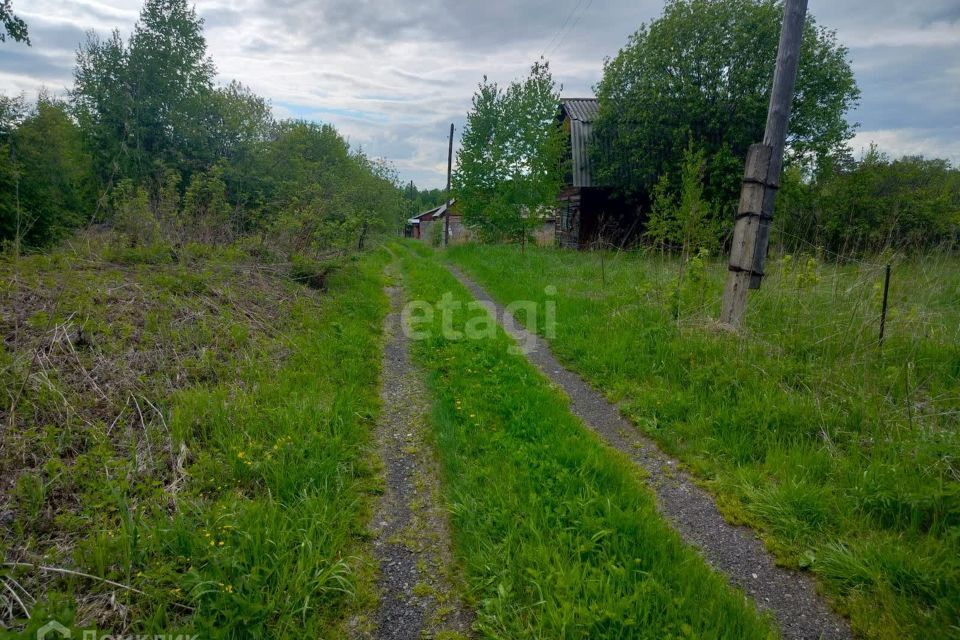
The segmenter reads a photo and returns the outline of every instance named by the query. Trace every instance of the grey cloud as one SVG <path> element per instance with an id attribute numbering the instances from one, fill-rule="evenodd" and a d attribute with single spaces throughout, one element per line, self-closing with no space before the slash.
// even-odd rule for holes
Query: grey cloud
<path id="1" fill-rule="evenodd" d="M 862 93 L 861 105 L 853 115 L 866 127 L 882 129 L 916 127 L 952 127 L 960 118 L 960 83 L 944 81 L 960 68 L 958 59 L 933 55 L 926 49 L 917 47 L 876 48 L 870 52 L 870 64 L 854 68 Z"/>
<path id="2" fill-rule="evenodd" d="M 236 78 L 296 114 L 309 114 L 338 126 L 356 147 L 362 145 L 369 154 L 394 160 L 403 178 L 420 180 L 425 187 L 444 183 L 447 130 L 452 120 L 460 132 L 473 90 L 483 74 L 504 83 L 520 75 L 539 54 L 548 49 L 554 74 L 567 96 L 589 94 L 601 75 L 604 57 L 615 55 L 637 28 L 662 13 L 663 0 L 420 0 L 196 0 L 198 12 L 205 19 L 212 55 L 225 80 Z M 810 0 L 810 10 L 820 24 L 836 30 L 840 41 L 848 43 L 863 95 L 862 105 L 852 116 L 866 133 L 876 132 L 881 141 L 906 149 L 935 143 L 930 128 L 941 131 L 944 150 L 958 149 L 960 134 L 956 128 L 960 97 L 960 43 L 951 46 L 944 25 L 960 22 L 960 7 L 955 0 L 904 2 L 900 0 Z M 73 1 L 66 10 L 61 0 L 33 0 L 30 24 L 35 46 L 29 49 L 0 45 L 0 91 L 23 86 L 23 76 L 40 83 L 70 82 L 74 51 L 88 28 L 105 34 L 113 25 L 129 33 L 139 0 Z M 928 29 L 940 29 L 935 57 L 923 41 Z M 883 39 L 899 37 L 901 47 L 887 46 Z M 573 8 L 580 8 L 561 33 L 561 28 Z M 70 18 L 46 19 L 56 13 Z"/>
<path id="3" fill-rule="evenodd" d="M 64 66 L 61 60 L 44 56 L 39 56 L 23 51 L 18 50 L 5 52 L 2 57 L 2 63 L 3 71 L 11 74 L 27 76 L 35 79 L 40 83 L 48 83 L 52 81 L 61 81 L 70 75 L 64 76 Z"/>

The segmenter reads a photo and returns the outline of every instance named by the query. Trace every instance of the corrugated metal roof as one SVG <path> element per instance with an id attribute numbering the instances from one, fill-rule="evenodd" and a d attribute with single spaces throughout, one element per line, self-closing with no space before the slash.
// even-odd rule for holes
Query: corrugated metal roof
<path id="1" fill-rule="evenodd" d="M 446 214 L 447 210 L 447 204 L 445 203 L 434 209 L 430 211 L 433 213 L 433 219 L 437 219 L 441 218 Z M 456 200 L 452 199 L 450 202 L 450 206 L 452 207 L 456 204 Z M 455 211 L 453 215 L 457 215 Z"/>
<path id="2" fill-rule="evenodd" d="M 569 120 L 570 128 L 572 159 L 572 175 L 574 187 L 593 187 L 592 170 L 589 151 L 589 147 L 593 137 L 593 124 L 599 113 L 599 101 L 595 98 L 561 99 L 561 108 L 564 116 Z"/>
<path id="3" fill-rule="evenodd" d="M 416 219 L 421 220 L 429 220 L 434 218 L 439 210 L 446 205 L 441 205 L 441 206 L 430 209 L 415 216 Z"/>
<path id="4" fill-rule="evenodd" d="M 599 113 L 599 101 L 595 98 L 570 98 L 566 99 L 561 99 L 561 104 L 569 118 L 577 121 L 590 123 L 594 122 Z"/>

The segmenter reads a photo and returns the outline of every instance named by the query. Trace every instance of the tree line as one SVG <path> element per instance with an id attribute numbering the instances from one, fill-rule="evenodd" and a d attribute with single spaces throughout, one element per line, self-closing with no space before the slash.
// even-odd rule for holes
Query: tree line
<path id="1" fill-rule="evenodd" d="M 237 81 L 218 87 L 203 32 L 203 21 L 185 0 L 147 0 L 130 37 L 125 41 L 117 30 L 105 39 L 91 33 L 78 49 L 73 86 L 64 100 L 42 92 L 33 105 L 21 97 L 0 97 L 0 240 L 7 245 L 38 246 L 57 240 L 79 225 L 102 221 L 114 225 L 131 244 L 156 242 L 223 241 L 258 233 L 294 252 L 360 245 L 369 234 L 399 229 L 415 194 L 401 189 L 393 167 L 350 146 L 334 126 L 298 120 L 275 120 L 268 102 Z M 26 25 L 14 17 L 7 1 L 3 20 L 14 39 L 26 39 Z"/>
<path id="2" fill-rule="evenodd" d="M 594 182 L 635 204 L 642 222 L 639 241 L 662 249 L 689 252 L 722 250 L 730 239 L 747 149 L 763 137 L 783 10 L 779 0 L 668 0 L 662 16 L 640 27 L 617 54 L 605 61 L 602 78 L 594 89 L 601 107 L 590 152 Z M 855 161 L 850 145 L 855 129 L 846 116 L 861 98 L 845 47 L 811 16 L 806 24 L 790 124 L 785 175 L 774 223 L 782 245 L 792 250 L 813 246 L 844 253 L 875 252 L 887 247 L 925 249 L 960 240 L 960 172 L 946 161 L 911 157 L 892 160 L 874 148 Z M 544 61 L 540 61 L 526 80 L 513 82 L 506 91 L 484 78 L 475 95 L 464 133 L 454 184 L 467 221 L 488 237 L 520 238 L 527 213 L 554 203 L 563 183 L 567 150 L 555 141 L 559 92 Z"/>

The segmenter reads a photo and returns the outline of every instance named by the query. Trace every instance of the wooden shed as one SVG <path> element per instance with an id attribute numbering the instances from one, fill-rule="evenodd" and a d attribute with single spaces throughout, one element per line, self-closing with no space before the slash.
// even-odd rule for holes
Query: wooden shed
<path id="1" fill-rule="evenodd" d="M 557 243 L 560 247 L 583 249 L 599 245 L 608 246 L 623 246 L 632 242 L 639 232 L 641 208 L 636 204 L 615 195 L 612 190 L 599 185 L 594 177 L 591 153 L 591 145 L 594 139 L 594 123 L 599 113 L 599 101 L 595 98 L 572 98 L 561 100 L 557 122 L 567 136 L 570 161 L 564 187 L 560 193 L 555 227 Z"/>
<path id="2" fill-rule="evenodd" d="M 438 224 L 446 226 L 445 218 L 449 215 L 449 243 L 460 243 L 469 239 L 470 235 L 469 231 L 463 223 L 461 214 L 456 204 L 456 200 L 450 200 L 449 210 L 446 203 L 419 214 L 407 221 L 410 228 L 410 237 L 426 241 L 430 240 L 429 230 L 431 225 Z"/>

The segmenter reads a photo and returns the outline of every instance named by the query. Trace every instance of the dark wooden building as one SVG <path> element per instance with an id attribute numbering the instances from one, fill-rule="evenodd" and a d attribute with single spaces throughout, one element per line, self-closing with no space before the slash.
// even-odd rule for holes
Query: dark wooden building
<path id="1" fill-rule="evenodd" d="M 599 112 L 599 104 L 596 98 L 561 99 L 558 121 L 567 137 L 570 161 L 564 187 L 560 194 L 556 222 L 556 236 L 558 247 L 582 249 L 598 246 L 618 247 L 630 244 L 639 233 L 641 220 L 640 214 L 641 208 L 636 204 L 615 195 L 612 190 L 599 185 L 594 178 L 590 149 L 594 136 L 594 123 Z"/>

